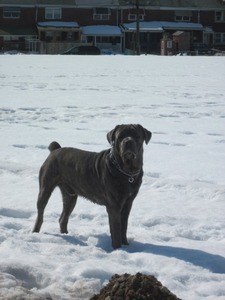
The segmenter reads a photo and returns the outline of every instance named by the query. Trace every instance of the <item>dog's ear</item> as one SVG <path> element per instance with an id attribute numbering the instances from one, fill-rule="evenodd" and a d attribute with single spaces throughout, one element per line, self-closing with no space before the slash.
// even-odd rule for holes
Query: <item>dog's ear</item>
<path id="1" fill-rule="evenodd" d="M 147 145 L 150 140 L 152 136 L 152 133 L 146 129 L 144 127 L 145 137 L 145 142 Z"/>
<path id="2" fill-rule="evenodd" d="M 148 130 L 142 126 L 140 125 L 138 125 L 141 129 L 144 135 L 144 139 L 146 144 L 148 144 L 148 143 L 150 140 L 152 136 L 152 133 Z"/>
<path id="3" fill-rule="evenodd" d="M 109 132 L 108 131 L 107 138 L 108 142 L 112 145 L 114 144 L 115 138 L 115 134 L 119 126 L 118 124 L 114 129 Z"/>

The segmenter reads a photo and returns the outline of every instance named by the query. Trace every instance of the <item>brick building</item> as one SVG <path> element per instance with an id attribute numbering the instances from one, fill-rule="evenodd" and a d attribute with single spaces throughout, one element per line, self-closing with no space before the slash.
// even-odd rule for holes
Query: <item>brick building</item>
<path id="1" fill-rule="evenodd" d="M 26 52 L 34 52 L 50 54 L 61 53 L 71 47 L 82 44 L 89 44 L 118 53 L 134 53 L 137 49 L 137 41 L 141 53 L 164 53 L 161 48 L 166 46 L 165 53 L 180 51 L 193 51 L 196 44 L 203 44 L 218 49 L 225 50 L 225 0 L 129 0 L 4 0 L 0 0 L 0 51 L 16 50 Z"/>

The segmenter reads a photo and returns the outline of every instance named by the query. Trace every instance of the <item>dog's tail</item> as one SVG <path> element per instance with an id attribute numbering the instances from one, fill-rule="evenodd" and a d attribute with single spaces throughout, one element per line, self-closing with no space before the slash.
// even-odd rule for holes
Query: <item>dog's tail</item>
<path id="1" fill-rule="evenodd" d="M 54 141 L 51 143 L 50 144 L 48 148 L 50 152 L 51 152 L 62 147 L 60 145 L 58 142 Z"/>

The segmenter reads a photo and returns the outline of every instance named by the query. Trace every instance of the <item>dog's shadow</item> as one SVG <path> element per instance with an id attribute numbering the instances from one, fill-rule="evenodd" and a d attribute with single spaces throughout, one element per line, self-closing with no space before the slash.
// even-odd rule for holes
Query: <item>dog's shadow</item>
<path id="1" fill-rule="evenodd" d="M 122 249 L 129 253 L 135 253 L 142 252 L 169 257 L 172 257 L 192 264 L 199 267 L 205 268 L 214 273 L 221 274 L 225 274 L 225 257 L 218 255 L 213 254 L 203 251 L 195 249 L 189 249 L 185 248 L 168 246 L 156 245 L 146 243 L 142 243 L 134 241 L 128 246 Z"/>
<path id="2" fill-rule="evenodd" d="M 172 257 L 192 264 L 199 267 L 205 268 L 214 273 L 221 274 L 225 274 L 225 257 L 218 255 L 195 249 L 192 249 L 177 247 L 158 245 L 151 244 L 147 243 L 143 243 L 136 241 L 131 241 L 130 245 L 121 247 L 121 250 L 130 253 L 146 253 L 168 257 Z M 109 252 L 113 250 L 109 246 L 111 241 L 109 236 L 104 235 L 99 237 L 98 247 L 102 248 L 104 251 Z"/>
<path id="3" fill-rule="evenodd" d="M 196 266 L 201 267 L 207 269 L 213 273 L 221 274 L 225 274 L 225 257 L 218 255 L 195 249 L 158 245 L 151 244 L 147 243 L 143 243 L 136 241 L 131 241 L 130 245 L 121 247 L 118 251 L 124 251 L 131 254 L 134 253 L 146 253 L 179 259 L 192 264 Z M 108 253 L 111 253 L 113 250 L 111 246 L 111 239 L 109 235 L 105 234 L 97 235 L 95 237 L 98 241 L 96 245 L 99 248 Z M 67 235 L 58 235 L 69 243 L 76 245 L 84 246 L 88 246 L 87 242 L 73 236 Z"/>

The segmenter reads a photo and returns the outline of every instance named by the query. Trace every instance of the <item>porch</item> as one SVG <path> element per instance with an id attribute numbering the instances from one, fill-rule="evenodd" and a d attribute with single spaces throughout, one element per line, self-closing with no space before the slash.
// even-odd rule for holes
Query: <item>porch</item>
<path id="1" fill-rule="evenodd" d="M 3 51 L 2 52 L 15 50 L 21 52 L 38 52 L 39 50 L 38 36 L 35 27 L 19 26 L 9 26 L 11 25 L 6 26 L 2 25 L 0 29 L 0 51 Z"/>
<path id="2" fill-rule="evenodd" d="M 82 27 L 82 35 L 81 39 L 83 43 L 92 43 L 92 45 L 96 46 L 102 50 L 103 51 L 111 53 L 122 53 L 122 33 L 119 27 L 118 26 L 102 25 L 94 25 L 92 26 L 86 26 Z"/>
<path id="3" fill-rule="evenodd" d="M 50 22 L 41 22 L 37 23 L 37 27 L 39 36 L 40 44 L 40 54 L 60 54 L 70 48 L 80 44 L 80 29 L 79 25 L 75 22 L 48 21 Z"/>

